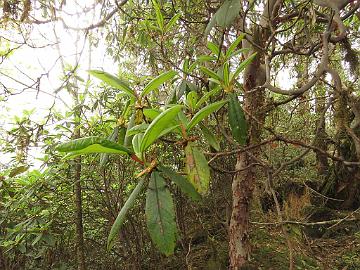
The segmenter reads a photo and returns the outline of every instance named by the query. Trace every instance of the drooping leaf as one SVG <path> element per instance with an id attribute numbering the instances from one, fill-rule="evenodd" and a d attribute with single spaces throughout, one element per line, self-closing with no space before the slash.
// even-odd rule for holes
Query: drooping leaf
<path id="1" fill-rule="evenodd" d="M 159 28 L 163 33 L 164 27 L 164 19 L 162 14 L 161 11 L 160 7 L 156 0 L 152 0 L 153 4 L 156 14 L 156 17 L 157 23 L 159 27 Z"/>
<path id="2" fill-rule="evenodd" d="M 229 101 L 225 100 L 223 101 L 219 101 L 211 104 L 203 108 L 196 113 L 191 120 L 187 126 L 187 130 L 189 130 L 209 115 L 214 112 L 221 108 L 224 104 L 228 102 Z"/>
<path id="3" fill-rule="evenodd" d="M 108 136 L 108 140 L 114 142 L 116 141 L 119 131 L 119 127 L 117 125 L 113 130 L 111 134 Z M 105 166 L 109 158 L 109 154 L 105 153 L 102 153 L 100 156 L 100 165 L 101 167 Z"/>
<path id="4" fill-rule="evenodd" d="M 145 181 L 143 177 L 138 183 L 135 188 L 132 192 L 128 199 L 123 206 L 118 215 L 114 223 L 111 228 L 108 238 L 107 242 L 107 246 L 108 250 L 110 250 L 114 244 L 115 240 L 115 239 L 121 228 L 121 227 L 125 220 L 127 212 L 134 206 L 135 200 L 138 196 L 141 191 Z"/>
<path id="5" fill-rule="evenodd" d="M 210 178 L 210 169 L 208 165 L 207 161 L 203 153 L 198 150 L 192 143 L 187 143 L 189 144 L 185 147 L 186 163 L 186 170 L 188 177 L 189 181 L 193 184 L 196 190 L 201 194 L 206 194 L 208 190 L 209 186 Z"/>
<path id="6" fill-rule="evenodd" d="M 127 94 L 128 95 L 133 97 L 137 97 L 136 96 L 133 90 L 129 87 L 127 83 L 116 77 L 106 72 L 99 70 L 88 70 L 88 73 L 97 78 L 101 80 L 107 84 L 117 89 L 121 90 Z"/>
<path id="7" fill-rule="evenodd" d="M 152 91 L 156 89 L 162 84 L 167 81 L 171 79 L 176 75 L 177 75 L 177 72 L 173 71 L 168 71 L 161 74 L 149 82 L 145 87 L 141 94 L 141 97 L 145 96 Z"/>
<path id="8" fill-rule="evenodd" d="M 199 125 L 202 132 L 206 140 L 216 151 L 220 151 L 220 145 L 218 141 L 214 135 L 206 126 L 201 123 Z"/>
<path id="9" fill-rule="evenodd" d="M 162 166 L 158 166 L 158 169 L 161 171 L 163 176 L 169 179 L 173 182 L 180 188 L 182 192 L 189 196 L 192 200 L 197 201 L 201 199 L 201 198 L 200 194 L 196 191 L 193 185 L 184 177 L 175 172 L 171 169 L 167 167 Z"/>
<path id="10" fill-rule="evenodd" d="M 176 119 L 176 116 L 183 106 L 181 105 L 175 105 L 166 110 L 156 117 L 151 123 L 145 132 L 144 136 L 141 143 L 140 150 L 142 152 L 143 152 L 157 139 L 161 136 L 162 131 L 163 131 L 168 127 L 170 123 Z"/>
<path id="11" fill-rule="evenodd" d="M 166 186 L 166 182 L 165 181 L 158 171 L 153 171 L 150 180 L 146 196 L 146 202 L 145 211 L 148 231 L 153 242 L 160 252 L 168 256 L 174 253 L 176 241 L 177 228 L 176 228 L 174 204 L 170 192 Z"/>
<path id="12" fill-rule="evenodd" d="M 247 133 L 248 131 L 247 124 L 244 112 L 236 95 L 232 93 L 230 96 L 228 112 L 229 122 L 232 134 L 234 139 L 241 145 L 245 145 L 247 140 Z"/>
<path id="13" fill-rule="evenodd" d="M 222 27 L 225 28 L 231 25 L 237 16 L 238 16 L 241 9 L 241 2 L 237 0 L 225 0 L 225 1 L 222 5 L 213 16 L 210 20 L 205 30 L 205 35 L 207 36 L 210 32 L 213 27 L 217 24 Z"/>
<path id="14" fill-rule="evenodd" d="M 66 156 L 68 158 L 83 154 L 98 153 L 126 154 L 131 154 L 131 151 L 125 147 L 119 144 L 100 137 L 88 137 L 72 140 L 68 142 L 63 143 L 56 147 L 56 150 L 60 152 L 66 152 L 70 153 Z"/>
<path id="15" fill-rule="evenodd" d="M 210 20 L 206 28 L 204 33 L 205 35 L 206 36 L 210 34 L 210 32 L 212 29 L 216 24 L 216 19 L 215 14 Z"/>
<path id="16" fill-rule="evenodd" d="M 237 16 L 238 16 L 241 9 L 241 1 L 237 0 L 226 0 L 216 13 L 214 16 L 216 16 L 216 21 L 218 25 L 224 28 L 229 27 L 233 22 Z"/>

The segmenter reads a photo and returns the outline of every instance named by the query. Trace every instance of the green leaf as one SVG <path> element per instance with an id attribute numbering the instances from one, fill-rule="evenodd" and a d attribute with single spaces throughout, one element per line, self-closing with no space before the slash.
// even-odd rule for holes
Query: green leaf
<path id="1" fill-rule="evenodd" d="M 205 36 L 207 36 L 211 33 L 210 32 L 212 29 L 216 24 L 216 18 L 215 13 L 214 15 L 210 20 L 207 26 L 206 25 L 205 33 L 204 31 Z"/>
<path id="2" fill-rule="evenodd" d="M 127 136 L 127 132 L 135 126 L 136 114 L 136 109 L 132 114 L 130 118 L 128 123 L 127 128 L 124 139 L 124 146 L 126 147 L 130 147 L 132 137 L 131 135 Z"/>
<path id="3" fill-rule="evenodd" d="M 118 78 L 106 72 L 99 70 L 88 70 L 88 73 L 97 78 L 101 80 L 107 84 L 115 88 L 116 89 L 122 90 L 124 92 L 128 95 L 133 97 L 137 97 L 136 96 L 133 90 L 129 87 L 127 83 L 124 82 Z"/>
<path id="4" fill-rule="evenodd" d="M 143 139 L 141 143 L 140 151 L 143 152 L 157 139 L 161 136 L 161 134 L 175 118 L 178 113 L 182 108 L 184 106 L 180 105 L 174 105 L 157 116 L 151 123 L 147 129 L 144 135 Z"/>
<path id="5" fill-rule="evenodd" d="M 119 131 L 119 127 L 117 125 L 113 130 L 111 134 L 109 135 L 108 140 L 113 142 L 117 140 L 116 139 L 118 135 Z M 100 165 L 101 167 L 105 166 L 109 158 L 109 154 L 106 153 L 102 153 L 100 156 Z"/>
<path id="6" fill-rule="evenodd" d="M 240 72 L 244 70 L 254 59 L 255 58 L 257 53 L 254 53 L 251 55 L 241 63 L 235 71 L 230 77 L 230 81 L 233 82 L 239 76 Z"/>
<path id="7" fill-rule="evenodd" d="M 221 108 L 224 104 L 228 102 L 227 100 L 223 101 L 219 101 L 211 104 L 203 108 L 196 113 L 191 120 L 187 126 L 187 130 L 189 130 L 209 115 L 214 112 Z"/>
<path id="8" fill-rule="evenodd" d="M 238 16 L 241 9 L 241 1 L 237 0 L 226 0 L 223 4 L 215 14 L 216 21 L 218 25 L 224 28 L 225 28 L 231 25 L 237 16 Z"/>
<path id="9" fill-rule="evenodd" d="M 164 28 L 164 19 L 160 9 L 160 7 L 156 0 L 151 1 L 153 2 L 154 8 L 156 13 L 156 17 L 157 23 L 161 31 L 163 32 Z"/>
<path id="10" fill-rule="evenodd" d="M 220 26 L 224 28 L 225 28 L 231 25 L 237 16 L 238 16 L 241 9 L 241 2 L 238 0 L 225 0 L 225 1 L 222 5 L 213 16 L 210 20 L 205 30 L 205 35 L 207 36 L 215 25 L 216 23 Z"/>
<path id="11" fill-rule="evenodd" d="M 186 104 L 189 108 L 194 109 L 196 105 L 196 103 L 198 99 L 198 94 L 194 91 L 192 91 L 188 93 L 186 99 Z"/>
<path id="12" fill-rule="evenodd" d="M 182 14 L 178 13 L 174 15 L 169 21 L 166 26 L 166 31 L 170 30 L 177 22 L 181 15 Z"/>
<path id="13" fill-rule="evenodd" d="M 229 86 L 230 81 L 229 78 L 230 75 L 229 64 L 228 62 L 225 62 L 223 66 L 223 72 L 224 84 L 225 86 Z"/>
<path id="14" fill-rule="evenodd" d="M 195 108 L 199 108 L 202 104 L 209 100 L 209 98 L 213 95 L 217 94 L 221 89 L 221 87 L 220 86 L 216 86 L 215 88 L 208 92 L 200 98 L 195 107 Z"/>
<path id="15" fill-rule="evenodd" d="M 199 125 L 202 132 L 205 138 L 211 147 L 212 146 L 216 151 L 220 151 L 220 145 L 218 141 L 214 135 L 206 126 L 201 123 Z"/>
<path id="16" fill-rule="evenodd" d="M 148 231 L 153 242 L 160 252 L 168 256 L 174 253 L 174 247 L 175 249 L 177 231 L 175 219 L 175 213 L 173 200 L 170 192 L 166 186 L 166 182 L 158 171 L 153 171 L 150 180 L 146 196 L 146 202 L 145 211 Z"/>
<path id="17" fill-rule="evenodd" d="M 226 58 L 229 58 L 236 49 L 242 40 L 244 39 L 245 35 L 246 34 L 241 34 L 229 47 L 226 52 Z"/>
<path id="18" fill-rule="evenodd" d="M 160 116 L 161 111 L 160 110 L 151 108 L 152 109 L 146 108 L 148 109 L 143 109 L 143 112 L 144 116 L 148 119 L 146 120 L 153 121 L 159 114 Z"/>
<path id="19" fill-rule="evenodd" d="M 132 192 L 128 199 L 123 206 L 118 215 L 114 223 L 111 228 L 108 238 L 107 242 L 107 246 L 108 250 L 110 250 L 114 244 L 115 240 L 116 237 L 120 230 L 123 223 L 124 223 L 127 212 L 134 206 L 135 200 L 138 196 L 141 191 L 145 181 L 143 177 L 138 183 L 134 190 Z"/>
<path id="20" fill-rule="evenodd" d="M 139 133 L 146 132 L 144 131 L 148 128 L 149 124 L 145 123 L 144 123 L 137 125 L 133 127 L 127 131 L 126 136 L 132 136 Z"/>
<path id="21" fill-rule="evenodd" d="M 213 71 L 205 67 L 200 67 L 201 71 L 209 76 L 214 79 L 220 82 L 222 81 L 222 78 L 217 74 Z"/>
<path id="22" fill-rule="evenodd" d="M 9 177 L 14 177 L 22 173 L 26 172 L 29 168 L 29 166 L 18 166 L 20 167 L 16 167 L 11 170 L 9 174 Z"/>
<path id="23" fill-rule="evenodd" d="M 143 160 L 143 157 L 142 152 L 140 148 L 142 139 L 144 135 L 143 133 L 139 133 L 135 135 L 134 134 L 132 141 L 133 148 L 136 156 L 141 160 Z"/>
<path id="24" fill-rule="evenodd" d="M 76 139 L 59 145 L 56 150 L 60 152 L 69 152 L 69 154 L 65 157 L 68 158 L 83 154 L 98 153 L 102 153 L 125 154 L 133 154 L 130 150 L 123 146 L 119 144 L 103 138 L 99 137 L 86 137 L 84 138 Z"/>
<path id="25" fill-rule="evenodd" d="M 141 94 L 141 97 L 145 96 L 152 91 L 156 89 L 162 84 L 167 81 L 171 79 L 176 75 L 177 75 L 177 72 L 173 71 L 169 71 L 161 74 L 149 82 L 145 87 Z"/>
<path id="26" fill-rule="evenodd" d="M 189 181 L 193 184 L 196 190 L 201 194 L 206 194 L 209 188 L 210 176 L 210 169 L 206 159 L 202 152 L 200 152 L 197 148 L 192 145 L 192 143 L 187 143 L 189 144 L 185 147 L 186 163 L 186 170 L 188 177 Z"/>
<path id="27" fill-rule="evenodd" d="M 196 58 L 198 59 L 196 61 L 201 63 L 202 62 L 208 62 L 212 61 L 217 60 L 217 57 L 208 55 L 202 55 Z"/>
<path id="28" fill-rule="evenodd" d="M 169 168 L 162 166 L 158 166 L 157 168 L 162 172 L 162 176 L 163 176 L 169 179 L 173 182 L 180 188 L 182 192 L 189 196 L 192 200 L 197 201 L 201 199 L 201 198 L 200 194 L 196 191 L 193 185 L 184 177 L 175 172 Z"/>
<path id="29" fill-rule="evenodd" d="M 220 52 L 219 46 L 212 42 L 208 42 L 207 45 L 207 46 L 215 56 L 218 56 Z"/>
<path id="30" fill-rule="evenodd" d="M 234 94 L 230 94 L 229 107 L 228 112 L 229 122 L 232 134 L 234 139 L 241 145 L 245 145 L 247 140 L 247 133 L 248 131 L 247 124 L 244 112 L 242 108 L 236 95 Z"/>

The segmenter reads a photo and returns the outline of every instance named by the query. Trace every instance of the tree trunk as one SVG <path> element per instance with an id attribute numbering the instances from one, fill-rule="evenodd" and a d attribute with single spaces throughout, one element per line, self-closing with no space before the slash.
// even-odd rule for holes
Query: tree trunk
<path id="1" fill-rule="evenodd" d="M 316 122 L 316 128 L 315 133 L 317 132 L 318 136 L 315 138 L 314 145 L 315 146 L 321 149 L 325 152 L 327 152 L 327 141 L 328 137 L 326 132 L 326 128 L 324 119 L 319 118 Z M 318 176 L 320 177 L 324 177 L 328 173 L 329 167 L 328 159 L 326 154 L 317 151 L 315 152 L 316 156 Z M 318 89 L 316 98 L 315 111 L 317 115 L 322 115 L 325 108 L 325 91 L 322 89 Z"/>
<path id="2" fill-rule="evenodd" d="M 256 59 L 245 69 L 243 86 L 244 90 L 244 108 L 247 115 L 248 129 L 248 145 L 254 145 L 260 143 L 265 118 L 264 101 L 264 89 L 260 88 L 252 92 L 255 88 L 264 84 L 266 80 L 266 75 L 264 65 L 264 56 L 263 51 L 257 50 L 257 47 L 264 48 L 267 41 L 270 35 L 270 23 L 274 27 L 273 17 L 277 14 L 282 1 L 272 0 L 268 0 L 265 5 L 260 23 L 260 26 L 256 24 L 252 25 L 250 33 L 243 24 L 245 20 L 241 17 L 239 24 L 243 32 L 253 34 L 247 38 L 252 39 L 252 44 L 245 40 L 242 47 L 250 48 L 249 55 L 257 51 Z M 259 148 L 251 151 L 251 155 L 245 152 L 239 154 L 237 158 L 236 169 L 239 172 L 234 175 L 232 186 L 232 194 L 233 198 L 231 220 L 230 218 L 229 235 L 230 269 L 235 270 L 244 269 L 250 257 L 251 248 L 249 234 L 250 205 L 257 177 L 256 168 L 251 165 L 260 154 Z"/>
<path id="3" fill-rule="evenodd" d="M 238 173 L 234 175 L 232 186 L 232 192 L 233 200 L 229 231 L 230 265 L 230 269 L 237 270 L 246 265 L 250 255 L 249 227 L 250 205 L 256 181 L 256 172 L 254 167 L 250 165 L 256 161 L 245 152 L 238 154 L 237 161 L 235 168 Z M 263 76 L 264 70 L 261 68 L 259 56 L 248 68 L 245 73 L 244 80 L 244 89 L 245 93 L 244 104 L 244 108 L 248 115 L 249 135 L 249 145 L 259 143 L 265 114 L 260 111 L 264 103 L 264 96 L 263 89 L 251 93 L 247 93 L 264 82 L 256 79 Z M 252 156 L 257 157 L 259 153 L 258 149 L 251 152 Z"/>

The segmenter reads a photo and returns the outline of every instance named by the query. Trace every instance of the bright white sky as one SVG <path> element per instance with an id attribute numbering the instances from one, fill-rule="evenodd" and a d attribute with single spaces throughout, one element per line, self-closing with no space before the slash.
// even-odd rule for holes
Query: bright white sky
<path id="1" fill-rule="evenodd" d="M 22 115 L 23 110 L 29 110 L 36 109 L 31 119 L 41 123 L 55 99 L 57 111 L 65 111 L 66 105 L 71 106 L 72 101 L 70 96 L 64 89 L 59 92 L 58 96 L 62 100 L 54 98 L 55 92 L 61 84 L 62 68 L 59 58 L 59 53 L 57 45 L 43 46 L 49 44 L 56 44 L 55 31 L 60 42 L 58 45 L 62 55 L 66 63 L 74 66 L 78 58 L 77 49 L 80 50 L 84 43 L 84 31 L 66 30 L 61 22 L 39 25 L 35 25 L 27 42 L 34 44 L 36 47 L 45 46 L 42 48 L 35 49 L 28 46 L 24 46 L 13 54 L 0 65 L 0 81 L 5 85 L 17 92 L 25 87 L 18 82 L 20 82 L 30 85 L 42 74 L 47 74 L 42 76 L 39 92 L 34 89 L 25 90 L 22 94 L 12 96 L 7 100 L 6 104 L 0 103 L 1 108 L 0 113 L 0 125 L 6 129 L 10 128 L 13 122 L 13 115 Z M 106 47 L 103 36 L 96 48 L 92 47 L 91 58 L 91 65 L 89 68 L 89 45 L 86 41 L 83 52 L 79 62 L 80 66 L 79 75 L 86 80 L 87 76 L 86 69 L 103 69 L 115 75 L 118 71 L 118 65 L 113 62 L 111 58 L 106 56 Z M 63 14 L 57 14 L 65 20 L 68 25 L 79 28 L 88 26 L 102 19 L 99 13 L 100 5 L 93 11 L 85 14 L 81 13 L 84 8 L 92 6 L 98 1 L 92 0 L 90 1 L 79 1 L 81 4 L 76 4 L 77 1 L 67 1 Z M 23 40 L 20 34 L 9 27 L 9 29 L 0 29 L 0 36 L 6 37 L 11 40 Z M 291 81 L 289 72 L 282 72 L 279 76 L 279 86 L 287 88 Z M 9 162 L 12 155 L 8 154 L 0 154 L 0 163 L 5 163 Z M 41 148 L 34 148 L 30 153 L 35 157 L 42 157 Z M 39 167 L 42 163 L 36 160 L 33 167 Z M 94 29 L 92 34 L 97 35 L 101 29 Z M 82 15 L 70 16 L 65 14 L 74 14 L 78 13 Z M 3 40 L 0 41 L 0 50 L 2 45 Z"/>
<path id="2" fill-rule="evenodd" d="M 55 92 L 62 84 L 61 78 L 63 74 L 61 62 L 59 59 L 59 48 L 66 64 L 74 66 L 80 55 L 76 53 L 81 50 L 84 44 L 84 31 L 66 30 L 61 22 L 39 25 L 35 25 L 27 42 L 41 48 L 32 48 L 28 46 L 24 46 L 16 51 L 0 65 L 0 81 L 15 93 L 20 91 L 26 87 L 20 83 L 28 85 L 32 85 L 42 74 L 39 92 L 35 89 L 27 89 L 21 94 L 10 96 L 6 103 L 0 103 L 0 124 L 3 128 L 8 129 L 12 126 L 14 114 L 20 116 L 24 110 L 35 110 L 31 119 L 39 123 L 43 122 L 45 117 L 48 113 L 49 108 L 56 102 L 56 109 L 59 111 L 65 111 L 67 106 L 71 107 L 72 103 L 70 95 L 63 89 L 57 95 L 57 99 Z M 86 41 L 81 57 L 79 61 L 80 67 L 78 74 L 86 80 L 88 75 L 85 71 L 90 68 L 103 69 L 111 73 L 116 74 L 118 70 L 117 65 L 113 62 L 111 58 L 106 56 L 105 49 L 105 43 L 100 40 L 99 45 L 95 48 L 91 47 L 91 66 L 89 66 L 89 43 Z M 66 15 L 66 13 L 73 13 L 80 12 L 83 8 L 91 6 L 97 1 L 81 1 L 81 6 L 74 5 L 76 1 L 68 1 L 68 3 L 64 8 L 64 13 L 59 15 L 64 18 L 68 25 L 79 28 L 87 26 L 100 20 L 100 16 L 97 11 L 100 6 L 94 12 L 83 14 L 79 17 Z M 12 30 L 7 29 L 0 29 L 0 35 L 9 39 L 21 42 L 23 39 L 19 32 Z M 8 154 L 0 153 L 0 163 L 4 164 L 10 161 L 12 155 Z M 31 151 L 31 155 L 38 157 L 42 156 L 40 147 Z M 55 31 L 59 41 L 58 48 L 56 45 L 44 46 L 50 44 L 56 44 Z M 34 167 L 39 167 L 41 162 L 35 162 Z M 4 40 L 1 40 L 0 49 L 3 44 Z M 0 89 L 0 97 L 4 94 Z M 94 29 L 94 34 L 100 30 Z"/>

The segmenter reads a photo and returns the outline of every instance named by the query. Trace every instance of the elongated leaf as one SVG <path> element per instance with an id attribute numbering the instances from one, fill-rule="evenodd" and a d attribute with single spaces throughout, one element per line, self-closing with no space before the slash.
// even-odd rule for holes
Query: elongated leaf
<path id="1" fill-rule="evenodd" d="M 143 133 L 139 133 L 135 135 L 134 136 L 132 140 L 132 143 L 135 154 L 140 160 L 143 160 L 142 153 L 140 149 L 142 139 L 144 135 Z"/>
<path id="2" fill-rule="evenodd" d="M 216 80 L 221 82 L 222 80 L 222 78 L 217 74 L 213 71 L 205 67 L 200 67 L 201 71 L 203 72 L 212 78 Z"/>
<path id="3" fill-rule="evenodd" d="M 128 199 L 123 206 L 118 215 L 114 223 L 111 228 L 108 238 L 107 242 L 107 246 L 108 250 L 110 250 L 114 244 L 115 240 L 115 239 L 121 228 L 121 227 L 125 220 L 127 212 L 134 206 L 135 200 L 137 198 L 141 191 L 145 181 L 143 177 L 138 183 L 134 190 L 132 192 Z"/>
<path id="4" fill-rule="evenodd" d="M 216 18 L 215 13 L 214 15 L 210 20 L 206 28 L 204 33 L 205 35 L 206 36 L 210 34 L 210 32 L 212 29 L 216 24 Z"/>
<path id="5" fill-rule="evenodd" d="M 175 118 L 178 113 L 182 108 L 184 106 L 180 105 L 176 105 L 172 107 L 171 107 L 163 112 L 154 119 L 149 126 L 146 131 L 142 140 L 141 144 L 140 151 L 143 152 L 157 139 L 159 138 L 163 130 L 165 130 L 168 126 Z"/>
<path id="6" fill-rule="evenodd" d="M 213 16 L 210 20 L 205 30 L 205 35 L 207 36 L 215 25 L 216 23 L 220 26 L 224 28 L 225 28 L 231 25 L 237 16 L 238 16 L 241 9 L 241 1 L 237 0 L 225 0 L 225 1 L 222 5 Z"/>
<path id="7" fill-rule="evenodd" d="M 26 172 L 29 168 L 29 166 L 21 166 L 14 168 L 10 171 L 9 176 L 10 177 L 14 177 L 22 173 Z"/>
<path id="8" fill-rule="evenodd" d="M 191 142 L 185 147 L 186 163 L 186 170 L 188 177 L 189 181 L 193 184 L 196 190 L 201 194 L 206 194 L 208 190 L 209 186 L 210 178 L 210 169 L 206 159 L 202 152 L 200 152 Z"/>
<path id="9" fill-rule="evenodd" d="M 186 98 L 186 103 L 189 108 L 194 109 L 196 105 L 198 98 L 198 94 L 194 91 L 190 91 L 192 92 L 189 92 Z"/>
<path id="10" fill-rule="evenodd" d="M 125 147 L 124 143 L 127 129 L 123 126 L 121 127 L 120 127 L 118 135 L 118 142 L 120 145 L 124 145 Z"/>
<path id="11" fill-rule="evenodd" d="M 226 58 L 229 58 L 236 49 L 240 43 L 244 38 L 245 36 L 245 34 L 241 34 L 229 47 L 226 52 Z"/>
<path id="12" fill-rule="evenodd" d="M 197 201 L 201 199 L 201 198 L 200 194 L 196 191 L 193 185 L 184 177 L 178 174 L 169 168 L 162 166 L 158 166 L 158 168 L 162 173 L 162 175 L 169 179 L 173 182 L 180 188 L 182 192 L 189 196 L 192 200 Z"/>
<path id="13" fill-rule="evenodd" d="M 230 75 L 229 64 L 228 62 L 225 62 L 223 66 L 223 72 L 224 84 L 226 87 L 229 86 L 230 81 L 229 79 Z"/>
<path id="14" fill-rule="evenodd" d="M 200 98 L 195 107 L 196 109 L 200 108 L 204 102 L 208 101 L 210 97 L 218 93 L 221 89 L 221 87 L 219 86 L 215 86 L 215 88 L 208 92 Z"/>
<path id="15" fill-rule="evenodd" d="M 202 63 L 200 62 L 205 62 L 217 60 L 217 57 L 208 55 L 202 55 L 198 57 L 196 61 Z"/>
<path id="16" fill-rule="evenodd" d="M 150 121 L 153 121 L 157 116 L 161 114 L 161 111 L 160 110 L 151 108 L 152 109 L 143 109 L 143 113 L 146 118 Z"/>
<path id="17" fill-rule="evenodd" d="M 225 28 L 231 25 L 237 16 L 238 16 L 241 9 L 241 1 L 237 0 L 226 0 L 216 13 L 215 15 L 217 24 L 222 27 Z"/>
<path id="18" fill-rule="evenodd" d="M 223 101 L 219 101 L 211 104 L 203 108 L 195 114 L 187 126 L 187 130 L 189 130 L 209 115 L 214 112 L 221 108 L 224 104 L 228 102 L 229 101 L 225 100 Z"/>
<path id="19" fill-rule="evenodd" d="M 128 95 L 133 97 L 137 97 L 136 96 L 133 90 L 129 87 L 127 83 L 112 75 L 106 72 L 99 70 L 88 70 L 88 73 L 97 78 L 101 80 L 107 84 L 117 89 L 121 90 L 127 94 Z"/>
<path id="20" fill-rule="evenodd" d="M 119 127 L 117 125 L 113 130 L 111 134 L 109 135 L 108 140 L 114 142 L 116 141 L 119 131 Z M 105 153 L 102 153 L 100 156 L 100 165 L 101 167 L 105 166 L 109 158 L 109 154 Z"/>
<path id="21" fill-rule="evenodd" d="M 247 140 L 247 124 L 244 112 L 242 108 L 236 95 L 234 94 L 230 94 L 229 107 L 228 111 L 230 128 L 234 139 L 241 145 L 245 145 Z"/>
<path id="22" fill-rule="evenodd" d="M 132 136 L 130 135 L 128 136 L 126 135 L 128 131 L 132 129 L 135 125 L 136 113 L 136 111 L 134 111 L 131 116 L 129 120 L 126 132 L 124 139 L 124 146 L 126 147 L 130 147 L 131 143 Z"/>
<path id="23" fill-rule="evenodd" d="M 164 29 L 164 19 L 160 9 L 160 7 L 156 0 L 152 0 L 153 4 L 156 14 L 157 23 L 159 27 L 161 30 L 162 32 Z"/>
<path id="24" fill-rule="evenodd" d="M 66 152 L 70 153 L 65 157 L 68 158 L 83 154 L 98 153 L 102 153 L 125 154 L 131 154 L 131 151 L 125 147 L 119 144 L 100 137 L 86 137 L 84 138 L 76 139 L 59 145 L 56 150 L 60 152 Z"/>
<path id="25" fill-rule="evenodd" d="M 139 133 L 146 132 L 144 131 L 148 128 L 149 124 L 145 123 L 143 123 L 138 125 L 137 125 L 133 127 L 129 130 L 127 131 L 126 136 L 132 136 Z"/>
<path id="26" fill-rule="evenodd" d="M 218 56 L 220 52 L 219 46 L 214 43 L 210 42 L 209 43 L 208 41 L 207 46 L 212 52 L 215 56 Z"/>
<path id="27" fill-rule="evenodd" d="M 204 136 L 206 140 L 216 151 L 220 151 L 220 145 L 218 141 L 212 132 L 204 125 L 200 123 L 199 125 Z"/>
<path id="28" fill-rule="evenodd" d="M 251 55 L 246 59 L 242 62 L 241 63 L 235 71 L 234 74 L 231 75 L 230 80 L 232 83 L 235 79 L 236 80 L 240 73 L 242 71 L 253 61 L 256 56 L 257 53 L 255 53 Z"/>
<path id="29" fill-rule="evenodd" d="M 148 231 L 153 242 L 160 252 L 168 256 L 174 253 L 176 241 L 177 228 L 176 228 L 174 204 L 170 192 L 166 186 L 165 180 L 161 176 L 159 172 L 153 170 L 146 196 L 146 202 L 145 211 Z"/>
<path id="30" fill-rule="evenodd" d="M 177 75 L 177 72 L 173 71 L 169 71 L 161 74 L 149 82 L 145 87 L 141 94 L 141 97 L 145 96 L 151 92 L 152 91 L 156 89 L 162 84 L 167 81 L 171 79 L 176 75 Z"/>
<path id="31" fill-rule="evenodd" d="M 169 31 L 177 22 L 181 15 L 182 14 L 178 13 L 174 15 L 169 21 L 166 26 L 166 30 Z"/>

